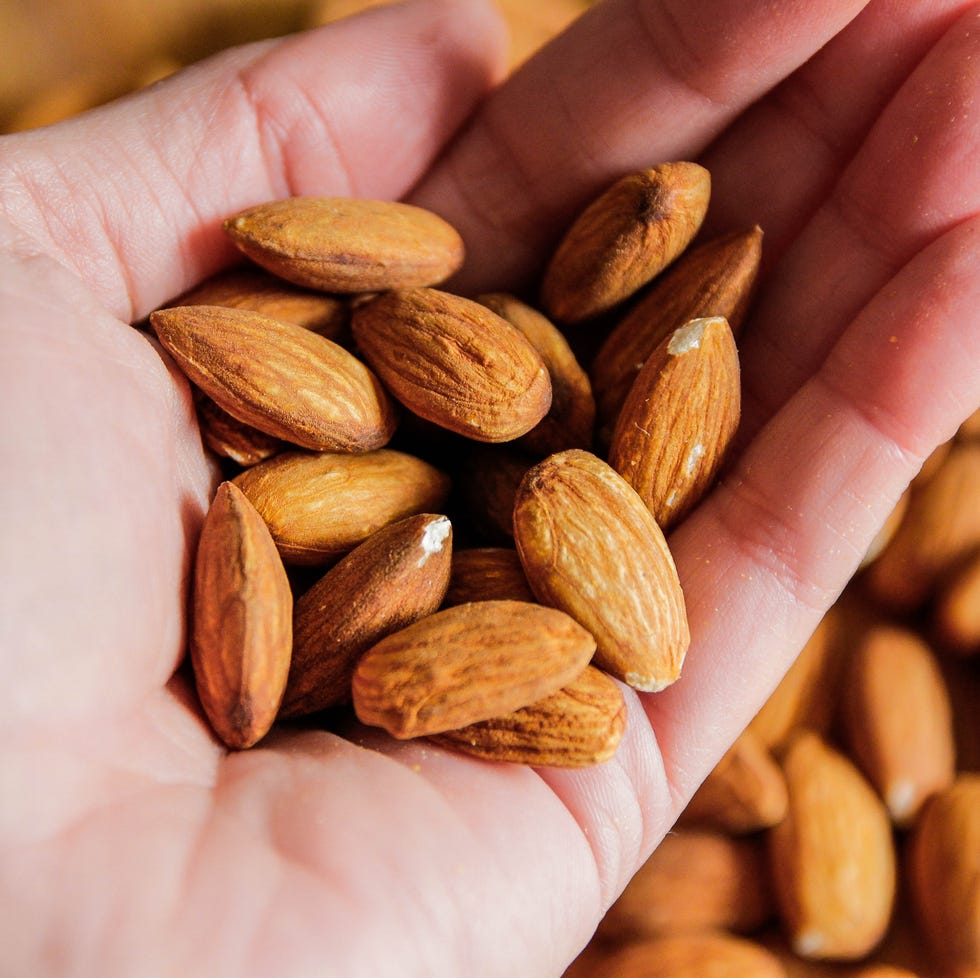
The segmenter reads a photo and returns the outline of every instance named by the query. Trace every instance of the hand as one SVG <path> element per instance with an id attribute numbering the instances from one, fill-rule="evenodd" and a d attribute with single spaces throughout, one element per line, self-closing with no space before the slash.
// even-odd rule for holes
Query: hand
<path id="1" fill-rule="evenodd" d="M 385 9 L 313 33 L 226 52 L 138 95 L 56 127 L 6 138 L 0 145 L 0 390 L 2 394 L 2 735 L 3 957 L 8 975 L 142 975 L 557 976 L 590 935 L 600 915 L 671 825 L 693 790 L 766 697 L 845 582 L 921 460 L 977 407 L 980 388 L 980 188 L 975 171 L 980 130 L 980 5 L 962 0 L 830 0 L 814 5 L 763 0 L 607 0 L 494 93 L 502 61 L 497 23 L 483 1 L 433 0 Z M 672 536 L 694 636 L 682 681 L 661 695 L 629 695 L 629 732 L 615 760 L 576 773 L 490 765 L 369 732 L 358 744 L 325 732 L 274 734 L 261 748 L 229 756 L 212 740 L 176 670 L 184 652 L 188 556 L 216 477 L 200 445 L 186 386 L 131 323 L 234 258 L 219 221 L 244 206 L 293 193 L 409 198 L 438 210 L 465 233 L 471 258 L 458 289 L 513 287 L 534 274 L 575 209 L 624 170 L 680 158 L 701 160 L 714 176 L 710 222 L 718 229 L 759 222 L 766 232 L 764 279 L 743 342 L 745 437 L 730 475 Z"/>

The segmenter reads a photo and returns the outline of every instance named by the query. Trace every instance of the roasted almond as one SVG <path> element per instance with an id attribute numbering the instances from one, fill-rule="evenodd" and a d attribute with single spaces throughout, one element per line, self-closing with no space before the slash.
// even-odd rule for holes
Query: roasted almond
<path id="1" fill-rule="evenodd" d="M 610 186 L 582 211 L 560 242 L 544 274 L 541 292 L 543 306 L 554 319 L 569 323 L 582 321 L 611 309 L 640 289 L 673 261 L 690 243 L 704 220 L 710 195 L 710 175 L 703 167 L 691 162 L 673 162 L 626 174 Z"/>
<path id="2" fill-rule="evenodd" d="M 230 749 L 251 747 L 267 733 L 275 719 L 286 684 L 291 652 L 292 593 L 282 562 L 262 518 L 233 483 L 221 483 L 202 526 L 194 570 L 192 624 L 190 651 L 199 698 L 213 730 Z"/>
<path id="3" fill-rule="evenodd" d="M 564 613 L 535 604 L 512 601 L 487 601 L 460 605 L 440 611 L 386 637 L 363 654 L 355 670 L 352 689 L 355 712 L 363 723 L 382 727 L 398 739 L 425 736 L 459 728 L 517 711 L 568 685 L 586 668 L 596 646 L 593 637 Z"/>
<path id="4" fill-rule="evenodd" d="M 655 692 L 678 679 L 690 639 L 683 594 L 670 551 L 659 527 L 638 495 L 615 470 L 592 454 L 574 449 L 551 456 L 528 470 L 518 491 L 514 512 L 514 539 L 530 585 L 540 602 L 566 611 L 595 636 L 598 646 L 595 664 L 637 689 Z"/>
<path id="5" fill-rule="evenodd" d="M 274 437 L 312 450 L 362 452 L 382 447 L 393 435 L 397 417 L 387 394 L 370 370 L 342 347 L 308 330 L 245 310 L 215 306 L 181 306 L 155 311 L 149 318 L 158 338 L 190 380 L 232 416 Z"/>
<path id="6" fill-rule="evenodd" d="M 301 286 L 337 293 L 355 293 L 433 285 L 444 281 L 463 264 L 464 245 L 458 232 L 441 217 L 423 208 L 399 202 L 329 197 L 295 197 L 259 204 L 228 219 L 222 227 L 242 253 L 275 275 Z"/>
<path id="7" fill-rule="evenodd" d="M 446 429 L 480 442 L 499 442 L 513 440 L 536 426 L 546 415 L 551 405 L 551 384 L 547 368 L 540 354 L 518 329 L 480 303 L 433 289 L 415 289 L 386 293 L 355 309 L 352 322 L 353 335 L 363 356 L 383 380 L 390 392 L 413 413 Z"/>
<path id="8" fill-rule="evenodd" d="M 447 606 L 482 600 L 510 600 L 533 601 L 534 597 L 531 591 L 518 555 L 515 549 L 499 547 L 477 547 L 457 550 L 452 555 L 451 577 L 445 600 Z"/>

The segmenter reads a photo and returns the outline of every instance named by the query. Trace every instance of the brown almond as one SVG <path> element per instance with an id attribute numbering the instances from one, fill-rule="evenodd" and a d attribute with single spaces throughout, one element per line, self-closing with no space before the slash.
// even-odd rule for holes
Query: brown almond
<path id="1" fill-rule="evenodd" d="M 415 289 L 386 293 L 355 309 L 352 322 L 353 335 L 363 356 L 383 380 L 389 391 L 414 414 L 451 431 L 480 442 L 511 441 L 535 427 L 546 415 L 551 405 L 551 386 L 548 370 L 541 356 L 518 329 L 480 303 L 433 289 Z"/>
<path id="2" fill-rule="evenodd" d="M 452 527 L 445 515 L 421 514 L 397 522 L 377 531 L 338 563 L 296 601 L 294 613 L 292 661 L 280 716 L 299 716 L 350 700 L 353 671 L 360 654 L 387 635 L 439 609 L 450 578 Z"/>
<path id="3" fill-rule="evenodd" d="M 212 728 L 227 746 L 236 750 L 250 747 L 265 735 L 273 724 L 286 683 L 291 651 L 292 593 L 282 562 L 264 522 L 237 487 L 225 481 L 219 487 L 202 526 L 194 572 L 192 626 L 190 651 L 198 694 Z"/>
<path id="4" fill-rule="evenodd" d="M 365 652 L 356 666 L 352 687 L 355 712 L 363 723 L 382 727 L 398 739 L 426 736 L 456 729 L 519 710 L 568 685 L 585 669 L 596 647 L 593 636 L 562 612 L 535 604 L 512 601 L 484 601 L 444 609 L 390 635 Z"/>
<path id="5" fill-rule="evenodd" d="M 450 582 L 444 602 L 448 606 L 483 600 L 510 600 L 533 601 L 534 597 L 529 586 L 516 550 L 512 548 L 494 547 L 479 547 L 458 550 L 453 553 Z"/>
<path id="6" fill-rule="evenodd" d="M 379 448 L 390 440 L 396 425 L 396 413 L 386 393 L 371 371 L 342 347 L 305 329 L 245 310 L 215 306 L 180 306 L 153 312 L 149 318 L 157 336 L 190 380 L 234 417 L 272 436 L 312 450 L 362 452 Z"/>
<path id="7" fill-rule="evenodd" d="M 676 525 L 697 504 L 713 484 L 738 426 L 741 408 L 739 360 L 733 336 L 725 318 L 694 319 L 670 335 L 649 357 L 634 383 L 620 413 L 610 444 L 609 462 L 640 495 L 664 531 Z"/>
<path id="8" fill-rule="evenodd" d="M 609 676 L 589 665 L 578 677 L 558 691 L 516 711 L 433 736 L 433 742 L 482 759 L 531 765 L 573 768 L 596 765 L 610 759 L 615 753 L 625 731 L 626 709 L 621 690 Z"/>
<path id="9" fill-rule="evenodd" d="M 277 276 L 300 286 L 338 293 L 354 293 L 435 285 L 445 280 L 463 265 L 464 245 L 458 232 L 441 217 L 423 208 L 399 202 L 329 197 L 295 197 L 256 205 L 230 218 L 223 224 L 225 232 L 245 255 Z"/>
<path id="10" fill-rule="evenodd" d="M 545 271 L 541 291 L 543 306 L 553 318 L 566 323 L 580 322 L 612 309 L 654 278 L 688 246 L 704 220 L 710 195 L 710 174 L 695 162 L 672 162 L 624 175 L 587 206 L 564 235 Z"/>
<path id="11" fill-rule="evenodd" d="M 430 464 L 410 454 L 387 449 L 364 454 L 285 452 L 248 469 L 234 479 L 265 520 L 285 561 L 306 566 L 332 563 L 387 525 L 416 514 L 438 512 L 449 494 L 449 478 Z"/>
<path id="12" fill-rule="evenodd" d="M 607 444 L 622 404 L 647 358 L 672 332 L 693 319 L 719 316 L 726 319 L 737 338 L 753 292 L 761 258 L 762 231 L 757 227 L 750 230 L 731 233 L 713 239 L 689 251 L 645 290 L 617 323 L 599 349 L 590 367 L 590 376 L 596 401 L 599 442 Z"/>
<path id="13" fill-rule="evenodd" d="M 267 434 L 233 417 L 206 395 L 198 391 L 195 400 L 195 407 L 203 441 L 208 448 L 221 457 L 230 459 L 243 467 L 248 467 L 269 458 L 290 447 L 280 439 Z"/>
<path id="14" fill-rule="evenodd" d="M 911 823 L 926 797 L 952 783 L 956 767 L 951 707 L 946 685 L 933 651 L 917 634 L 899 625 L 881 624 L 869 629 L 848 659 L 843 686 L 843 722 L 848 750 L 881 796 L 895 824 L 903 827 Z"/>
<path id="15" fill-rule="evenodd" d="M 895 854 L 891 824 L 883 804 L 853 763 L 813 732 L 801 731 L 791 744 L 782 762 L 790 800 L 786 817 L 768 832 L 775 895 L 781 919 L 795 952 L 806 959 L 858 960 L 871 952 L 886 933 L 894 901 L 896 881 Z"/>
<path id="16" fill-rule="evenodd" d="M 529 469 L 518 491 L 514 513 L 515 542 L 531 588 L 540 602 L 564 610 L 597 637 L 596 665 L 635 688 L 653 692 L 677 680 L 690 639 L 684 599 L 674 563 L 663 534 L 641 499 L 616 471 L 592 454 L 575 449 L 553 455 Z"/>
<path id="17" fill-rule="evenodd" d="M 454 471 L 454 483 L 458 488 L 460 497 L 468 518 L 481 539 L 494 544 L 513 546 L 513 511 L 518 488 L 524 476 L 535 460 L 508 445 L 473 445 L 463 454 L 459 468 Z"/>
<path id="18" fill-rule="evenodd" d="M 550 320 L 537 310 L 513 296 L 501 292 L 479 296 L 478 301 L 515 326 L 531 343 L 542 357 L 549 373 L 552 391 L 551 406 L 546 416 L 532 429 L 518 439 L 520 447 L 531 453 L 543 456 L 569 448 L 591 449 L 595 416 L 595 405 L 590 382 L 564 335 Z"/>
<path id="19" fill-rule="evenodd" d="M 962 423 L 957 433 L 956 438 L 961 441 L 980 440 L 980 409 L 978 409 Z"/>
<path id="20" fill-rule="evenodd" d="M 965 657 L 980 655 L 980 547 L 950 573 L 940 586 L 932 613 L 934 632 L 943 649 Z"/>

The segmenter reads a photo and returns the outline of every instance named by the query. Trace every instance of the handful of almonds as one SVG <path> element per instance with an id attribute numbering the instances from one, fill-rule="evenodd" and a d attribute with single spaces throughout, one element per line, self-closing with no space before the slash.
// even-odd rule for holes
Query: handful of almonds
<path id="1" fill-rule="evenodd" d="M 437 288 L 463 264 L 463 241 L 450 225 L 432 212 L 398 202 L 299 197 L 259 205 L 226 220 L 225 229 L 249 263 L 202 284 L 149 318 L 157 336 L 194 386 L 203 439 L 228 467 L 201 533 L 194 578 L 191 656 L 201 702 L 216 734 L 232 749 L 254 746 L 277 722 L 351 704 L 360 722 L 382 727 L 397 738 L 424 737 L 478 757 L 564 767 L 595 764 L 613 756 L 625 728 L 622 683 L 652 692 L 677 680 L 690 641 L 683 594 L 664 531 L 697 504 L 717 476 L 739 418 L 739 365 L 730 321 L 743 314 L 760 255 L 758 229 L 704 245 L 682 264 L 707 210 L 711 178 L 701 166 L 680 161 L 625 175 L 587 206 L 555 251 L 541 284 L 543 310 L 505 293 L 471 299 Z M 560 326 L 595 329 L 630 303 L 644 338 L 631 337 L 633 372 L 590 373 Z M 639 310 L 671 266 L 671 309 Z M 597 396 L 606 407 L 609 450 L 599 449 L 595 428 Z"/>

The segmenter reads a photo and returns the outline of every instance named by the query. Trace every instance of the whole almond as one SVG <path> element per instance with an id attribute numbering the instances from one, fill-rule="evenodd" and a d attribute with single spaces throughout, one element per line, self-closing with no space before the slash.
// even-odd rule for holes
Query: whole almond
<path id="1" fill-rule="evenodd" d="M 284 452 L 237 475 L 235 481 L 265 520 L 284 559 L 291 564 L 312 565 L 332 563 L 387 525 L 415 514 L 439 512 L 449 493 L 449 477 L 430 464 L 414 456 L 387 448 L 364 454 Z"/>
<path id="2" fill-rule="evenodd" d="M 355 309 L 352 322 L 353 335 L 363 356 L 376 371 L 392 394 L 413 413 L 453 432 L 481 442 L 499 442 L 513 440 L 535 427 L 550 410 L 551 386 L 548 370 L 541 356 L 518 329 L 480 303 L 433 289 L 415 289 L 386 293 Z"/>
<path id="3" fill-rule="evenodd" d="M 577 678 L 559 690 L 516 711 L 433 736 L 434 742 L 486 760 L 568 768 L 591 766 L 604 762 L 614 755 L 625 731 L 626 709 L 621 690 L 609 676 L 592 666 L 588 666 Z"/>
<path id="4" fill-rule="evenodd" d="M 753 291 L 761 258 L 762 231 L 757 228 L 723 235 L 690 250 L 643 292 L 610 332 L 598 350 L 590 367 L 590 376 L 596 401 L 599 441 L 607 444 L 622 404 L 647 358 L 671 333 L 693 319 L 719 316 L 726 319 L 734 335 L 738 337 Z"/>
<path id="5" fill-rule="evenodd" d="M 350 700 L 353 671 L 360 654 L 385 636 L 439 609 L 449 581 L 452 531 L 450 521 L 441 515 L 422 514 L 396 522 L 378 531 L 339 562 L 297 600 L 294 609 L 293 656 L 280 716 L 298 716 Z"/>
<path id="6" fill-rule="evenodd" d="M 217 455 L 230 459 L 243 467 L 248 467 L 269 458 L 290 447 L 280 439 L 265 433 L 233 417 L 208 396 L 195 389 L 195 408 L 202 438 L 206 446 Z"/>
<path id="7" fill-rule="evenodd" d="M 590 634 L 561 611 L 525 602 L 487 600 L 444 609 L 386 637 L 363 654 L 355 670 L 352 689 L 355 712 L 363 723 L 382 727 L 398 739 L 425 736 L 459 728 L 521 709 L 564 687 L 581 673 L 592 656 L 596 644 Z"/>
<path id="8" fill-rule="evenodd" d="M 190 651 L 198 694 L 212 728 L 230 749 L 248 748 L 265 736 L 274 721 L 285 688 L 291 653 L 292 593 L 282 562 L 263 520 L 233 483 L 221 483 L 203 524 L 195 561 Z"/>
<path id="9" fill-rule="evenodd" d="M 980 655 L 980 547 L 953 570 L 941 584 L 932 613 L 935 634 L 944 649 L 965 657 Z"/>
<path id="10" fill-rule="evenodd" d="M 598 645 L 595 664 L 637 689 L 655 692 L 678 679 L 690 638 L 683 595 L 672 557 L 663 534 L 641 499 L 616 471 L 592 454 L 574 449 L 553 455 L 528 470 L 518 491 L 514 512 L 514 539 L 531 588 L 540 602 L 564 610 L 594 635 Z"/>
<path id="11" fill-rule="evenodd" d="M 453 553 L 450 581 L 445 600 L 447 606 L 482 600 L 510 600 L 533 601 L 534 597 L 529 586 L 516 550 L 512 548 L 494 547 L 477 547 L 457 550 Z"/>
<path id="12" fill-rule="evenodd" d="M 611 309 L 649 282 L 686 248 L 704 221 L 710 195 L 710 175 L 703 167 L 691 162 L 673 162 L 624 175 L 585 208 L 564 235 L 544 273 L 541 292 L 543 308 L 557 320 L 568 323 L 580 322 Z"/>
<path id="13" fill-rule="evenodd" d="M 697 504 L 712 485 L 738 426 L 741 408 L 739 359 L 731 331 L 723 317 L 695 319 L 673 333 L 653 352 L 640 371 L 623 406 L 612 436 L 608 459 L 610 463 L 640 495 L 664 532 L 678 523 Z"/>
<path id="14" fill-rule="evenodd" d="M 242 252 L 259 265 L 278 276 L 298 285 L 329 292 L 353 293 L 433 285 L 444 281 L 462 265 L 465 250 L 459 233 L 441 217 L 425 209 L 400 202 L 328 197 L 297 197 L 260 204 L 227 219 L 223 229 Z"/>
<path id="15" fill-rule="evenodd" d="M 378 380 L 367 367 L 340 346 L 308 330 L 245 310 L 213 306 L 179 306 L 153 312 L 149 318 L 158 338 L 190 380 L 235 418 L 295 445 L 313 450 L 363 452 L 382 447 L 392 436 L 397 421 L 393 406 Z"/>
<path id="16" fill-rule="evenodd" d="M 883 804 L 852 762 L 813 733 L 805 730 L 797 735 L 782 761 L 790 800 L 786 817 L 769 831 L 770 853 L 775 892 L 781 919 L 795 952 L 803 958 L 849 960 L 863 958 L 882 940 L 888 925 L 895 896 L 896 878 L 895 854 L 891 825 Z"/>

